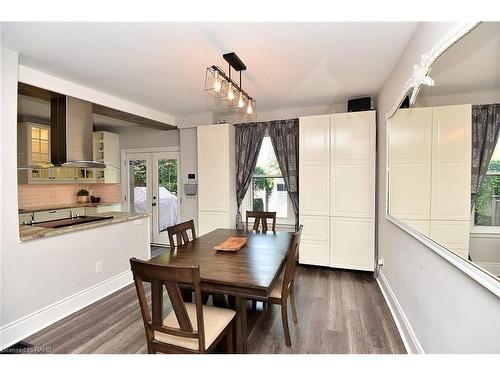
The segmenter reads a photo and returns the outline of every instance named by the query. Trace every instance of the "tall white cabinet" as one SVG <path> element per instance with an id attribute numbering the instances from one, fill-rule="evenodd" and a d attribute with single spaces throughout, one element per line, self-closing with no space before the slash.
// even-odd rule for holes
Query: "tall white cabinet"
<path id="1" fill-rule="evenodd" d="M 375 111 L 360 112 L 301 117 L 299 122 L 300 136 L 299 165 L 300 223 L 304 225 L 299 259 L 300 263 L 342 268 L 373 271 L 375 263 L 374 256 L 375 200 L 375 139 L 376 132 Z"/>
<path id="2" fill-rule="evenodd" d="M 227 124 L 217 124 L 197 127 L 197 150 L 198 172 L 198 229 L 200 236 L 218 228 L 235 228 L 236 224 L 235 166 L 235 137 L 234 126 Z"/>
<path id="3" fill-rule="evenodd" d="M 470 215 L 471 141 L 471 105 L 454 105 L 450 106 L 400 109 L 390 121 L 389 160 L 389 213 L 416 230 L 444 245 L 462 257 L 467 258 L 469 249 Z"/>

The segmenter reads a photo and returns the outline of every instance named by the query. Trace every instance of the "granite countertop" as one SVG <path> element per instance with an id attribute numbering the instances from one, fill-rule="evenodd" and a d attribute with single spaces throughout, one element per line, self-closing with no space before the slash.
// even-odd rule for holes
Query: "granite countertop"
<path id="1" fill-rule="evenodd" d="M 19 229 L 20 241 L 27 241 L 52 236 L 77 231 L 103 226 L 112 224 L 144 218 L 150 216 L 149 214 L 132 213 L 124 212 L 108 212 L 92 215 L 93 216 L 113 216 L 113 218 L 99 221 L 58 228 L 47 228 L 25 225 L 20 224 Z"/>
<path id="2" fill-rule="evenodd" d="M 100 202 L 98 203 L 82 203 L 84 204 L 72 203 L 46 206 L 34 207 L 26 207 L 18 209 L 18 213 L 35 212 L 48 211 L 60 209 L 65 209 L 85 207 L 100 207 L 113 205 L 117 204 L 121 204 L 121 202 Z"/>

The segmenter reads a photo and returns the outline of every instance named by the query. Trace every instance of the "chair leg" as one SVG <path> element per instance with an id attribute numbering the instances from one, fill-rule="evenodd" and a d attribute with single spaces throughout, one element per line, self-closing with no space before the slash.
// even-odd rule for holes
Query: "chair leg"
<path id="1" fill-rule="evenodd" d="M 257 302 L 256 300 L 252 300 L 252 312 L 255 312 L 256 310 Z"/>
<path id="2" fill-rule="evenodd" d="M 227 353 L 229 354 L 233 354 L 234 352 L 234 330 L 233 325 L 234 327 L 234 320 L 230 325 L 230 327 L 227 332 L 226 335 L 226 339 Z"/>
<path id="3" fill-rule="evenodd" d="M 285 339 L 286 346 L 291 347 L 291 341 L 288 323 L 287 306 L 287 300 L 283 300 L 281 306 L 281 312 L 283 328 Z"/>
<path id="4" fill-rule="evenodd" d="M 294 284 L 292 283 L 290 287 L 290 301 L 292 312 L 293 321 L 296 325 L 298 323 L 297 312 L 296 310 L 295 299 Z"/>

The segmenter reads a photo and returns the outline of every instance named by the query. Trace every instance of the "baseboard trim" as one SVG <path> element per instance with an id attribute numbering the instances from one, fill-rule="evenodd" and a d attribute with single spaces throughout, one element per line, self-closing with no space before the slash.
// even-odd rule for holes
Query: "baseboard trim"
<path id="1" fill-rule="evenodd" d="M 75 312 L 130 284 L 133 280 L 131 271 L 126 271 L 91 287 L 63 299 L 22 318 L 8 324 L 0 328 L 0 351 L 20 341 Z"/>
<path id="2" fill-rule="evenodd" d="M 425 353 L 416 336 L 410 323 L 397 299 L 382 270 L 381 270 L 377 278 L 377 282 L 388 305 L 404 344 L 408 354 L 423 354 Z"/>

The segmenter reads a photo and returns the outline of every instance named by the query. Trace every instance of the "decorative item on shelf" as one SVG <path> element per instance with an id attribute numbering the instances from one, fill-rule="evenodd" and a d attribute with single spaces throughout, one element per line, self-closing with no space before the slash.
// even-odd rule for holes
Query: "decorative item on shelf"
<path id="1" fill-rule="evenodd" d="M 88 203 L 89 201 L 89 193 L 88 191 L 84 189 L 80 189 L 77 193 L 77 199 L 78 203 Z"/>
<path id="2" fill-rule="evenodd" d="M 214 110 L 225 113 L 236 113 L 248 117 L 254 117 L 256 102 L 242 87 L 241 71 L 246 70 L 245 65 L 234 52 L 223 54 L 223 58 L 228 62 L 228 76 L 219 66 L 213 65 L 206 69 L 205 84 L 205 91 L 216 100 Z M 239 84 L 234 81 L 231 76 L 231 68 L 239 72 Z"/>
<path id="3" fill-rule="evenodd" d="M 99 197 L 91 195 L 90 198 L 90 203 L 100 203 L 101 201 L 101 197 Z"/>

